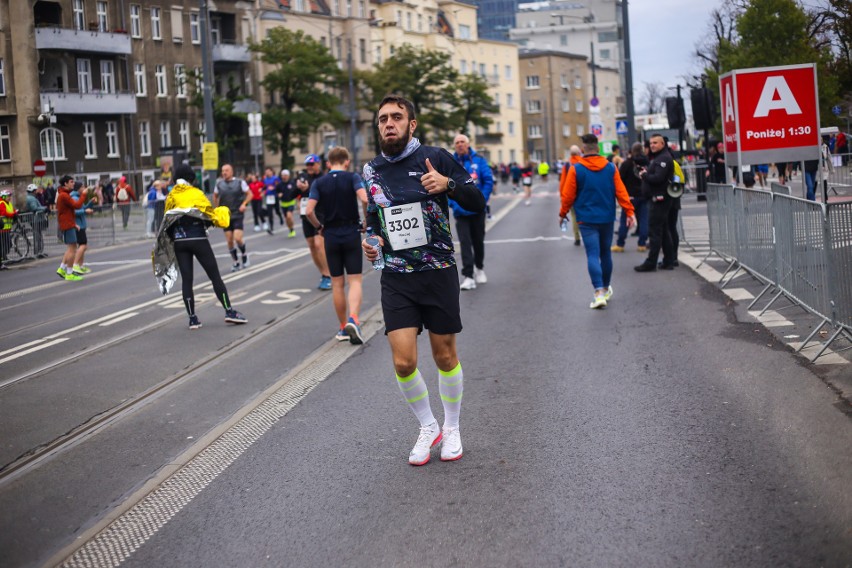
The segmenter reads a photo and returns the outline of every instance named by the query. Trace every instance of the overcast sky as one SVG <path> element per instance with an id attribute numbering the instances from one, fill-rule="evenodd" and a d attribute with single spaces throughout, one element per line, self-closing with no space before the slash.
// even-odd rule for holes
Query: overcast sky
<path id="1" fill-rule="evenodd" d="M 699 68 L 693 55 L 697 41 L 708 33 L 711 10 L 719 4 L 712 0 L 629 0 L 629 17 L 634 90 L 637 105 L 644 90 L 643 82 L 661 82 L 666 87 L 672 87 L 682 81 L 680 77 L 687 74 L 694 75 Z"/>

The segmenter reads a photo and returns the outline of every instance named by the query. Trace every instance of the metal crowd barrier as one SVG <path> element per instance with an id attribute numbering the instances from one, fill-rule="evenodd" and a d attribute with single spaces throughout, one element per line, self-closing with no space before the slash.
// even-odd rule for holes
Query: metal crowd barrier
<path id="1" fill-rule="evenodd" d="M 714 253 L 729 264 L 720 281 L 724 287 L 742 269 L 766 285 L 749 306 L 749 310 L 773 287 L 776 293 L 763 309 L 762 314 L 781 296 L 823 319 L 797 350 L 805 348 L 825 325 L 831 325 L 834 330 L 811 360 L 816 361 L 837 338 L 843 337 L 852 343 L 852 202 L 825 204 L 791 196 L 779 187 L 773 187 L 772 191 L 738 188 L 726 185 L 708 184 L 707 201 L 710 236 L 710 251 L 702 263 Z M 735 268 L 735 272 L 727 279 L 728 274 Z"/>
<path id="2" fill-rule="evenodd" d="M 0 230 L 0 257 L 5 265 L 45 255 L 52 256 L 62 256 L 66 247 L 59 233 L 56 211 L 48 213 L 19 213 L 9 234 Z M 88 240 L 90 248 L 94 248 L 143 240 L 148 232 L 147 225 L 146 209 L 140 202 L 124 205 L 91 206 L 92 212 L 86 215 Z M 154 210 L 154 233 L 163 217 L 164 201 L 157 201 Z"/>

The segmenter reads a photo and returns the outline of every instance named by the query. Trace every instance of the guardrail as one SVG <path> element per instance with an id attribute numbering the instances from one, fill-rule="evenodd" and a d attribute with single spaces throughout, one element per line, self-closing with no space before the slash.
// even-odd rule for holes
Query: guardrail
<path id="1" fill-rule="evenodd" d="M 90 248 L 94 248 L 143 240 L 151 232 L 156 233 L 163 215 L 164 201 L 158 201 L 153 210 L 153 224 L 148 226 L 149 219 L 146 207 L 140 203 L 120 204 L 105 206 L 90 206 L 93 212 L 87 215 L 87 235 Z M 0 258 L 3 264 L 12 264 L 41 256 L 62 256 L 66 247 L 59 235 L 57 218 L 54 212 L 48 213 L 19 213 L 13 224 L 12 230 L 8 232 L 0 231 Z"/>
<path id="2" fill-rule="evenodd" d="M 727 185 L 708 184 L 707 201 L 710 236 L 710 251 L 702 262 L 714 253 L 729 263 L 720 280 L 723 288 L 732 281 L 739 271 L 746 271 L 765 285 L 749 306 L 749 310 L 768 292 L 774 289 L 774 296 L 761 310 L 761 315 L 782 296 L 823 320 L 800 345 L 797 352 L 806 347 L 824 326 L 829 325 L 834 329 L 810 361 L 818 359 L 832 343 L 841 337 L 852 343 L 852 202 L 824 204 L 790 196 L 789 189 L 774 183 L 771 191 L 739 188 Z"/>

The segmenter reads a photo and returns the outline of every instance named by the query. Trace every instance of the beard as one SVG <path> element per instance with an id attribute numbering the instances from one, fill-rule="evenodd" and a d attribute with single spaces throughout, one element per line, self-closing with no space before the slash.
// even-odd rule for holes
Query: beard
<path id="1" fill-rule="evenodd" d="M 387 140 L 383 138 L 380 139 L 380 147 L 383 153 L 388 156 L 395 156 L 401 154 L 405 149 L 408 143 L 411 139 L 411 133 L 409 129 L 401 136 L 392 140 Z"/>

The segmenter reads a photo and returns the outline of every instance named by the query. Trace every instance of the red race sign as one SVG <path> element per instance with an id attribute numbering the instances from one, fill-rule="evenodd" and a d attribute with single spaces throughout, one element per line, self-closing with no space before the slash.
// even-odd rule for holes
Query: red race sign
<path id="1" fill-rule="evenodd" d="M 737 164 L 755 164 L 819 159 L 820 137 L 816 69 L 814 64 L 736 70 L 720 77 L 723 125 L 728 163 Z"/>
<path id="2" fill-rule="evenodd" d="M 46 172 L 46 165 L 44 161 L 39 159 L 39 160 L 34 161 L 33 166 L 33 172 L 36 177 L 43 177 Z"/>

